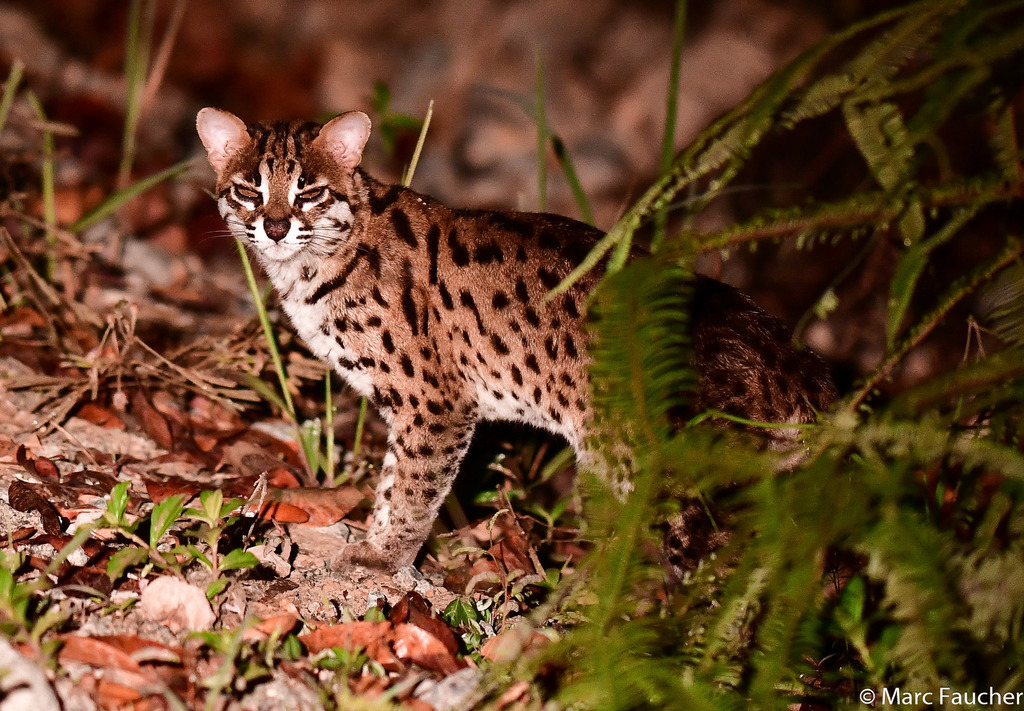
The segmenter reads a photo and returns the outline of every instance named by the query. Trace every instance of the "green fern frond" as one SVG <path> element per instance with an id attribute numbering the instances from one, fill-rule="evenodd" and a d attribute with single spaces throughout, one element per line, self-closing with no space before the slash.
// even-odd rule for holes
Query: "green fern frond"
<path id="1" fill-rule="evenodd" d="M 635 261 L 621 272 L 606 278 L 599 288 L 592 310 L 595 321 L 592 353 L 594 364 L 591 371 L 594 384 L 595 408 L 605 421 L 620 422 L 636 431 L 632 434 L 647 446 L 653 446 L 668 439 L 671 424 L 669 414 L 672 409 L 684 406 L 696 388 L 696 377 L 692 369 L 688 330 L 690 275 L 686 268 L 653 257 Z"/>
<path id="2" fill-rule="evenodd" d="M 889 193 L 904 185 L 912 170 L 914 147 L 910 142 L 900 110 L 893 103 L 881 103 L 864 106 L 853 102 L 846 102 L 842 110 L 849 132 L 879 185 Z"/>

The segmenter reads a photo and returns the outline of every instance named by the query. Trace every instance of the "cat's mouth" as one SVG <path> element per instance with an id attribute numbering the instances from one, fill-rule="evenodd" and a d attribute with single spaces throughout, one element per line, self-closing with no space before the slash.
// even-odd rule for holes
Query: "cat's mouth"
<path id="1" fill-rule="evenodd" d="M 301 251 L 303 246 L 298 244 L 282 242 L 274 242 L 267 240 L 268 242 L 256 245 L 260 254 L 266 259 L 273 261 L 287 261 L 293 258 L 297 253 Z"/>

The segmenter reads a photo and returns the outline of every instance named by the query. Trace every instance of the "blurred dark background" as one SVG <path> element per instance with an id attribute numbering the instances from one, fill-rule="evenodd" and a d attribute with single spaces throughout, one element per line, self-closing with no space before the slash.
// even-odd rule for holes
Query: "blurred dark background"
<path id="1" fill-rule="evenodd" d="M 65 0 L 0 2 L 0 72 L 17 59 L 26 64 L 26 85 L 40 97 L 49 117 L 78 130 L 59 140 L 58 185 L 66 225 L 116 187 L 127 100 L 125 69 L 127 33 L 133 9 L 149 42 L 150 80 L 139 121 L 132 177 L 140 177 L 202 152 L 194 131 L 194 112 L 207 104 L 224 108 L 245 119 L 327 117 L 351 108 L 369 112 L 376 128 L 363 165 L 383 180 L 397 180 L 414 147 L 418 120 L 433 99 L 434 117 L 412 187 L 457 206 L 538 209 L 537 130 L 532 114 L 539 60 L 543 64 L 547 124 L 563 139 L 593 206 L 597 225 L 606 229 L 657 176 L 666 105 L 675 3 L 667 2 L 524 0 L 356 2 L 348 0 L 137 0 Z M 896 3 L 873 0 L 822 3 L 794 0 L 707 0 L 688 3 L 675 144 L 681 150 L 716 117 L 741 102 L 771 72 L 832 31 Z M 894 252 L 884 244 L 865 259 L 864 278 L 850 279 L 838 308 L 827 321 L 806 317 L 828 283 L 861 245 L 851 242 L 832 250 L 800 251 L 791 244 L 762 245 L 755 254 L 702 256 L 699 268 L 750 291 L 766 309 L 801 327 L 801 335 L 853 378 L 878 364 L 884 348 L 885 289 Z M 791 199 L 813 184 L 820 195 L 847 190 L 843 161 L 857 160 L 839 124 L 821 124 L 815 142 L 768 142 L 741 176 L 735 196 L 714 204 L 700 216 L 700 227 L 719 228 L 785 194 Z M 178 254 L 188 253 L 238 268 L 212 202 L 201 192 L 213 179 L 201 159 L 191 180 L 163 185 L 119 214 L 130 237 Z M 547 210 L 579 217 L 570 187 L 549 155 Z M 19 140 L 8 130 L 0 139 L 3 159 L 38 151 L 38 134 Z M 923 373 L 936 365 L 925 349 L 916 357 Z"/>

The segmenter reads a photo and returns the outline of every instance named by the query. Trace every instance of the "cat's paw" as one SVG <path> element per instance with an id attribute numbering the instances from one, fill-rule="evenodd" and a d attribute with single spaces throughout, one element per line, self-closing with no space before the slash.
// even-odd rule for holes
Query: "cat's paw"
<path id="1" fill-rule="evenodd" d="M 332 560 L 331 569 L 337 571 L 358 567 L 386 573 L 393 573 L 401 566 L 399 561 L 393 556 L 368 541 L 364 540 L 345 545 L 338 555 Z"/>

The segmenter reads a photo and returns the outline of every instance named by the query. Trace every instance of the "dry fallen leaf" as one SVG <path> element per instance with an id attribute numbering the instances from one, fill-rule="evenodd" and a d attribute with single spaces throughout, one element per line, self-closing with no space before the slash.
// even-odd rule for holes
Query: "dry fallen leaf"
<path id="1" fill-rule="evenodd" d="M 14 509 L 21 512 L 36 511 L 41 516 L 43 530 L 47 535 L 59 535 L 62 529 L 61 518 L 57 510 L 53 504 L 30 485 L 16 479 L 9 485 L 8 496 L 9 504 Z"/>
<path id="2" fill-rule="evenodd" d="M 422 628 L 430 633 L 445 645 L 449 652 L 454 655 L 458 653 L 459 646 L 454 634 L 449 626 L 442 620 L 432 616 L 429 604 L 424 597 L 415 591 L 410 591 L 395 604 L 388 616 L 391 622 L 396 624 L 407 622 Z"/>
<path id="3" fill-rule="evenodd" d="M 140 390 L 136 390 L 133 394 L 131 401 L 133 410 L 140 419 L 143 430 L 158 446 L 169 451 L 174 450 L 174 443 L 169 423 L 166 418 L 153 407 Z"/>
<path id="4" fill-rule="evenodd" d="M 447 675 L 455 672 L 464 667 L 465 663 L 457 659 L 438 638 L 420 627 L 407 623 L 402 623 L 395 627 L 393 645 L 395 653 L 400 659 L 415 663 L 425 668 L 442 672 Z"/>
<path id="5" fill-rule="evenodd" d="M 367 498 L 363 492 L 354 486 L 342 486 L 331 489 L 297 488 L 285 488 L 269 487 L 267 501 L 260 513 L 278 521 L 306 523 L 313 526 L 322 527 L 328 526 L 342 519 L 361 502 Z"/>
<path id="6" fill-rule="evenodd" d="M 139 663 L 128 653 L 109 641 L 99 638 L 87 637 L 75 635 L 65 635 L 61 637 L 63 644 L 58 654 L 61 662 L 75 661 L 103 668 L 114 668 L 124 671 L 142 671 Z"/>
<path id="7" fill-rule="evenodd" d="M 386 671 L 399 671 L 403 666 L 389 645 L 393 628 L 390 622 L 357 621 L 353 622 L 322 626 L 299 637 L 310 653 L 315 654 L 333 647 L 339 647 L 351 650 L 361 648 L 368 657 L 381 664 Z"/>
<path id="8" fill-rule="evenodd" d="M 60 481 L 60 473 L 56 466 L 50 459 L 43 457 L 30 456 L 30 452 L 24 446 L 20 446 L 17 450 L 16 457 L 18 462 L 25 470 L 34 475 L 44 482 L 50 481 L 55 483 Z"/>
<path id="9" fill-rule="evenodd" d="M 514 661 L 527 652 L 538 649 L 550 643 L 549 639 L 535 630 L 528 624 L 522 623 L 514 626 L 487 640 L 481 649 L 481 655 L 492 661 L 500 663 Z"/>
<path id="10" fill-rule="evenodd" d="M 258 641 L 266 638 L 273 634 L 280 636 L 284 635 L 295 630 L 299 623 L 299 619 L 297 615 L 291 614 L 283 614 L 276 616 L 267 618 L 259 621 L 251 627 L 247 628 L 243 636 L 248 641 Z"/>

